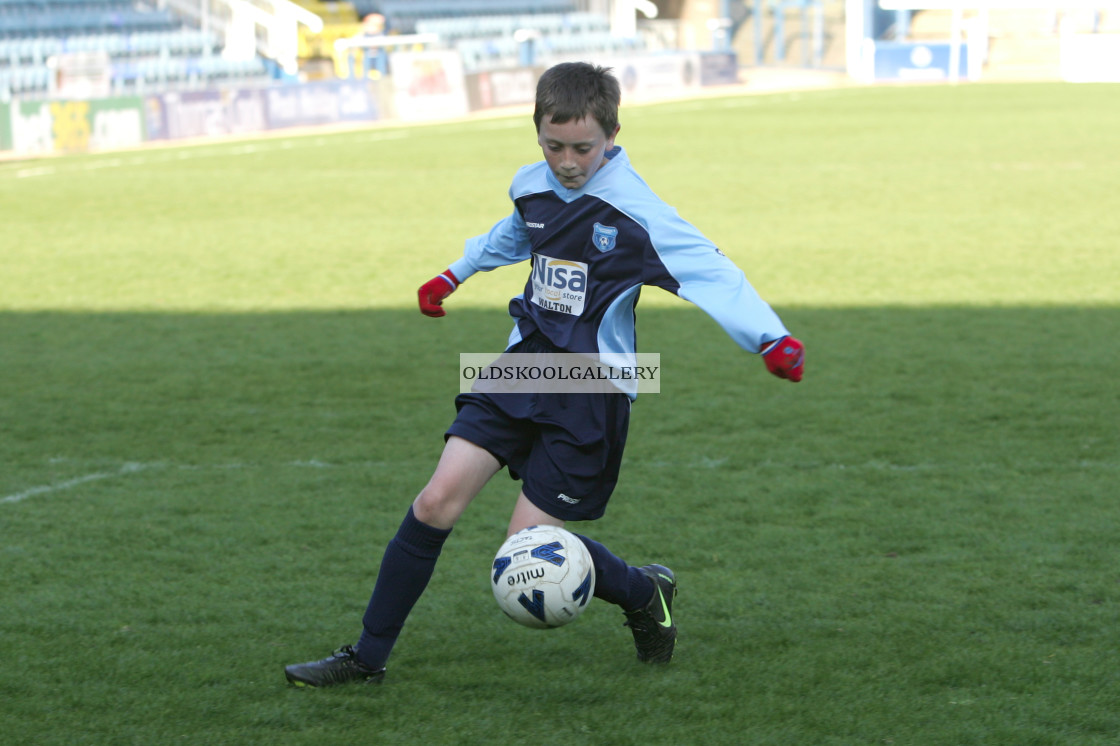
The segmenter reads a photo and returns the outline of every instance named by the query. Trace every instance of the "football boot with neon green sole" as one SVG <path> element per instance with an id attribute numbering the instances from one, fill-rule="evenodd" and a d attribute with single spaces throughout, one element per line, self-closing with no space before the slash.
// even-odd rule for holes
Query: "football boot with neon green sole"
<path id="1" fill-rule="evenodd" d="M 654 592 L 651 599 L 644 608 L 630 612 L 624 612 L 626 617 L 625 626 L 630 627 L 634 639 L 638 660 L 650 663 L 667 663 L 671 661 L 674 652 L 677 630 L 672 614 L 673 601 L 677 591 L 677 584 L 673 572 L 664 566 L 653 564 L 639 569 L 654 582 Z"/>

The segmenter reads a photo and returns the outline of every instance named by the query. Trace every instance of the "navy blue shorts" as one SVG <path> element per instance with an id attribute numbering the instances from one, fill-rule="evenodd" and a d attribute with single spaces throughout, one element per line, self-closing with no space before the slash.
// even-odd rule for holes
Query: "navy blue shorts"
<path id="1" fill-rule="evenodd" d="M 508 469 L 512 478 L 522 480 L 524 493 L 533 504 L 549 515 L 562 520 L 592 520 L 602 516 L 617 481 L 628 429 L 631 400 L 623 393 L 505 393 L 501 394 L 465 393 L 456 397 L 457 417 L 446 434 L 461 437 L 489 451 Z"/>

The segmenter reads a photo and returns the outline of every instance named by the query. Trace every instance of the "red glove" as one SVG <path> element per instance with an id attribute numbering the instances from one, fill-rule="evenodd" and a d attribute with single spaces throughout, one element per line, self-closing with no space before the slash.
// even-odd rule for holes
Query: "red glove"
<path id="1" fill-rule="evenodd" d="M 803 373 L 804 353 L 804 346 L 800 341 L 791 336 L 784 336 L 778 340 L 770 343 L 762 350 L 763 359 L 769 371 L 780 378 L 796 382 L 801 381 Z"/>
<path id="2" fill-rule="evenodd" d="M 448 297 L 460 284 L 449 269 L 421 286 L 418 293 L 420 310 L 424 314 L 431 317 L 441 317 L 446 314 L 445 310 L 441 307 L 442 301 Z"/>

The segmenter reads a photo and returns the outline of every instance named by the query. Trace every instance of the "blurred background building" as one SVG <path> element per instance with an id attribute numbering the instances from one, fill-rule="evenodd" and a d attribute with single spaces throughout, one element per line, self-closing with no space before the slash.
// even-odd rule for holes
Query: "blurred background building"
<path id="1" fill-rule="evenodd" d="M 177 127 L 192 117 L 212 120 L 201 134 L 387 118 L 414 119 L 459 115 L 471 110 L 527 103 L 540 70 L 556 62 L 580 58 L 614 66 L 631 100 L 684 95 L 698 87 L 760 84 L 798 78 L 849 83 L 1007 80 L 1120 81 L 1120 0 L 114 0 L 0 0 L 0 151 L 15 148 L 36 117 L 48 117 L 35 102 L 127 101 L 140 112 L 140 139 L 156 139 L 199 130 L 197 125 Z M 67 109 L 64 116 L 92 116 L 96 104 Z"/>

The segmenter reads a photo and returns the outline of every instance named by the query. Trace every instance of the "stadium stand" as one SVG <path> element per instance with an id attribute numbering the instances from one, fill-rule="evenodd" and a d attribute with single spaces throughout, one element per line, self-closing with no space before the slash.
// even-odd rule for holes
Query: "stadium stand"
<path id="1" fill-rule="evenodd" d="M 569 13 L 547 13 L 524 15 L 463 16 L 459 17 L 422 19 L 416 22 L 416 32 L 421 33 L 435 33 L 448 42 L 456 42 L 465 39 L 482 39 L 512 35 L 517 30 L 526 29 L 549 35 L 562 35 L 609 33 L 610 27 L 608 18 L 594 13 L 573 12 Z"/>
<path id="2" fill-rule="evenodd" d="M 360 17 L 373 13 L 380 13 L 385 16 L 389 30 L 399 33 L 412 33 L 416 31 L 418 22 L 431 19 L 488 16 L 506 16 L 571 13 L 576 10 L 575 3 L 570 0 L 352 0 L 352 4 Z"/>
<path id="3" fill-rule="evenodd" d="M 151 0 L 0 0 L 0 98 L 48 96 L 58 92 L 57 61 L 81 52 L 109 59 L 112 95 L 197 88 L 223 83 L 251 84 L 279 77 L 278 64 L 259 56 L 243 62 L 223 58 L 222 41 L 216 33 L 198 29 L 198 22 Z M 433 34 L 440 40 L 431 48 L 454 49 L 462 56 L 465 72 L 487 71 L 580 54 L 623 53 L 652 48 L 644 39 L 613 36 L 607 17 L 577 10 L 577 0 L 357 0 L 327 3 L 316 0 L 295 0 L 304 8 L 319 15 L 338 32 L 319 34 L 318 48 L 312 49 L 310 33 L 301 37 L 300 57 L 307 63 L 331 50 L 334 37 L 358 34 L 357 20 L 373 12 L 385 15 L 388 34 Z"/>
<path id="4" fill-rule="evenodd" d="M 373 13 L 384 17 L 384 34 L 389 36 L 414 34 L 437 39 L 422 42 L 428 50 L 456 50 L 462 59 L 464 72 L 470 73 L 537 64 L 546 64 L 553 59 L 590 54 L 618 54 L 663 49 L 666 45 L 643 29 L 635 39 L 612 35 L 610 21 L 606 15 L 577 9 L 587 4 L 576 0 L 352 0 L 346 5 L 353 8 L 355 16 L 365 20 Z M 346 76 L 346 66 L 336 59 L 334 69 L 339 76 Z M 306 48 L 318 47 L 320 55 L 325 46 L 307 43 Z M 310 0 L 296 0 L 307 7 Z"/>
<path id="5" fill-rule="evenodd" d="M 104 53 L 110 59 L 112 92 L 120 94 L 195 87 L 228 80 L 247 82 L 271 80 L 273 69 L 263 58 L 241 61 L 222 59 L 217 35 L 191 27 L 170 11 L 130 0 L 0 0 L 0 98 L 45 96 L 51 92 L 54 72 L 51 61 L 61 55 L 76 53 Z"/>
<path id="6" fill-rule="evenodd" d="M 415 32 L 435 34 L 439 39 L 438 46 L 458 50 L 468 73 L 514 66 L 525 62 L 522 44 L 514 35 L 518 32 L 534 32 L 534 57 L 541 59 L 590 53 L 627 53 L 647 48 L 645 37 L 627 38 L 612 35 L 608 17 L 588 12 L 566 12 L 560 13 L 477 15 L 418 19 L 415 24 Z"/>
<path id="7" fill-rule="evenodd" d="M 415 24 L 416 33 L 433 34 L 439 37 L 439 46 L 457 50 L 461 54 L 466 72 L 472 72 L 512 66 L 521 60 L 522 48 L 514 33 L 520 31 L 536 32 L 537 54 L 542 55 L 589 51 L 620 51 L 634 49 L 634 40 L 621 39 L 611 36 L 609 20 L 594 13 L 569 13 L 547 13 L 528 15 L 491 15 L 420 19 Z"/>
<path id="8" fill-rule="evenodd" d="M 180 25 L 169 11 L 136 4 L 125 0 L 0 0 L 0 38 L 22 38 L 44 36 L 61 36 L 97 33 L 124 33 L 175 29 Z"/>

